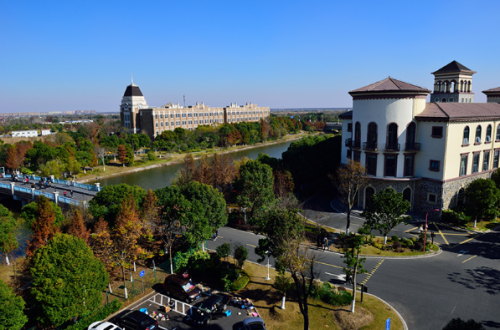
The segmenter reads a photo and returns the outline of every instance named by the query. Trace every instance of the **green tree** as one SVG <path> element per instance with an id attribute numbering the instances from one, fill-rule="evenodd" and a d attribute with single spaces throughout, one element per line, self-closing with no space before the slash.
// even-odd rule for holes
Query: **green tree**
<path id="1" fill-rule="evenodd" d="M 24 312 L 25 303 L 22 297 L 16 295 L 10 287 L 0 279 L 0 330 L 21 330 L 24 326 L 27 323 L 28 319 Z"/>
<path id="2" fill-rule="evenodd" d="M 62 173 L 64 172 L 66 168 L 64 163 L 62 163 L 59 159 L 55 159 L 49 161 L 44 164 L 41 164 L 39 167 L 40 170 L 42 175 L 43 176 L 47 177 L 53 175 L 57 178 L 57 177 L 61 177 Z"/>
<path id="3" fill-rule="evenodd" d="M 281 309 L 285 309 L 285 306 L 286 294 L 293 286 L 290 279 L 287 275 L 283 274 L 279 274 L 279 275 L 275 277 L 275 281 L 273 285 L 275 289 L 281 293 L 282 293 L 282 300 Z"/>
<path id="4" fill-rule="evenodd" d="M 391 188 L 386 188 L 374 196 L 371 204 L 364 213 L 366 220 L 366 225 L 373 229 L 379 230 L 380 234 L 384 235 L 384 244 L 386 244 L 388 235 L 392 229 L 401 223 L 407 224 L 407 220 L 411 220 L 411 216 L 404 216 L 411 206 L 410 202 L 403 199 L 402 193 L 397 193 Z"/>
<path id="5" fill-rule="evenodd" d="M 231 247 L 229 243 L 223 243 L 223 244 L 218 246 L 216 249 L 217 254 L 219 257 L 220 258 L 225 260 L 223 261 L 228 261 L 225 259 L 229 256 L 231 249 Z"/>
<path id="6" fill-rule="evenodd" d="M 36 219 L 36 215 L 38 210 L 38 206 L 37 202 L 32 202 L 22 207 L 21 212 L 21 217 L 25 221 L 25 225 L 29 228 L 31 228 Z M 49 201 L 51 208 L 55 215 L 54 225 L 59 228 L 65 220 L 65 216 L 63 214 L 61 209 L 58 205 L 54 203 Z"/>
<path id="7" fill-rule="evenodd" d="M 353 290 L 353 298 L 351 306 L 351 313 L 355 312 L 356 281 L 357 273 L 366 273 L 366 270 L 362 267 L 367 258 L 361 258 L 359 257 L 363 243 L 363 237 L 352 233 L 344 239 L 345 247 L 343 250 L 344 254 L 344 259 L 343 263 L 347 265 L 342 269 L 346 275 L 346 277 L 352 280 Z"/>
<path id="8" fill-rule="evenodd" d="M 30 270 L 33 278 L 31 291 L 40 312 L 36 318 L 42 325 L 58 327 L 73 318 L 94 310 L 100 306 L 102 299 L 102 292 L 106 287 L 109 277 L 102 262 L 94 258 L 93 252 L 83 240 L 67 234 L 58 234 L 45 245 L 35 251 L 32 266 Z"/>
<path id="9" fill-rule="evenodd" d="M 248 250 L 240 243 L 239 243 L 235 246 L 234 251 L 234 258 L 236 259 L 238 267 L 241 269 L 243 266 L 248 257 Z"/>
<path id="10" fill-rule="evenodd" d="M 117 214 L 119 213 L 122 202 L 131 194 L 133 195 L 137 210 L 140 210 L 147 192 L 142 188 L 138 186 L 133 186 L 125 184 L 120 184 L 118 185 L 111 185 L 105 186 L 89 201 L 89 212 L 96 218 L 103 217 L 105 221 L 107 221 L 110 227 L 113 228 Z"/>
<path id="11" fill-rule="evenodd" d="M 189 243 L 196 244 L 210 238 L 217 229 L 227 224 L 226 203 L 222 194 L 211 186 L 194 181 L 181 187 L 175 186 L 169 186 L 155 191 L 158 201 L 158 205 L 162 207 L 162 217 L 180 221 L 180 225 L 184 227 L 185 231 L 184 236 Z"/>
<path id="12" fill-rule="evenodd" d="M 477 179 L 468 185 L 465 192 L 467 200 L 466 209 L 466 214 L 474 218 L 474 227 L 476 227 L 478 219 L 482 219 L 484 217 L 496 219 L 498 213 L 498 209 L 500 205 L 500 191 L 492 180 L 486 179 Z"/>
<path id="13" fill-rule="evenodd" d="M 16 238 L 15 234 L 15 230 L 18 224 L 11 213 L 7 208 L 0 204 L 0 250 L 5 256 L 7 265 L 10 265 L 8 254 L 18 248 L 19 245 Z"/>
<path id="14" fill-rule="evenodd" d="M 480 323 L 472 319 L 465 321 L 460 318 L 454 318 L 442 329 L 445 330 L 485 330 L 484 326 Z"/>
<path id="15" fill-rule="evenodd" d="M 134 150 L 128 144 L 126 147 L 126 156 L 125 161 L 129 166 L 133 165 L 134 161 Z"/>
<path id="16" fill-rule="evenodd" d="M 258 161 L 251 160 L 240 167 L 240 178 L 235 181 L 235 186 L 238 193 L 237 201 L 240 206 L 247 208 L 250 210 L 252 217 L 256 216 L 256 211 L 266 206 L 274 201 L 273 185 L 274 181 L 271 167 Z"/>

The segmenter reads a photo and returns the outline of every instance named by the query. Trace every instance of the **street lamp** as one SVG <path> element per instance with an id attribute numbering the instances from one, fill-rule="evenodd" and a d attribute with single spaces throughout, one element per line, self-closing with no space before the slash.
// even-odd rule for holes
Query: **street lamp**
<path id="1" fill-rule="evenodd" d="M 270 276 L 269 271 L 270 273 L 270 264 L 269 260 L 270 254 L 269 256 L 269 251 L 264 252 L 266 253 L 268 257 L 267 268 L 268 272 L 267 273 L 267 278 L 265 278 L 265 280 L 269 280 L 271 279 Z"/>
<path id="2" fill-rule="evenodd" d="M 438 212 L 441 210 L 437 209 L 433 209 L 435 210 L 432 210 L 426 213 L 425 231 L 424 238 L 424 243 L 423 252 L 425 253 L 426 240 L 427 226 L 428 228 L 427 222 L 428 214 L 431 212 Z"/>

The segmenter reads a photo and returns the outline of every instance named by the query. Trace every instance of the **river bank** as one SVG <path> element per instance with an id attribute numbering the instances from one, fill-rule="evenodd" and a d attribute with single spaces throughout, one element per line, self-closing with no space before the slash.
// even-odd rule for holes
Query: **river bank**
<path id="1" fill-rule="evenodd" d="M 259 143 L 251 145 L 231 147 L 226 149 L 218 148 L 204 151 L 171 155 L 168 159 L 162 160 L 149 161 L 136 167 L 107 166 L 106 171 L 102 171 L 103 166 L 96 167 L 92 173 L 80 177 L 75 181 L 82 183 L 96 182 L 99 180 L 130 174 L 167 166 L 177 165 L 182 163 L 185 156 L 191 153 L 195 159 L 199 159 L 204 156 L 212 157 L 215 153 L 222 154 L 228 154 L 252 149 L 265 147 L 297 140 L 309 135 L 308 133 L 302 132 L 295 135 L 287 135 L 281 140 L 263 143 Z"/>

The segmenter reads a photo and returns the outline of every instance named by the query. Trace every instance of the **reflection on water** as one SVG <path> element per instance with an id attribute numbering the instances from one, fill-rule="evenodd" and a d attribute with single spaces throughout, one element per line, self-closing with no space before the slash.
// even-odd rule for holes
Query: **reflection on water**
<path id="1" fill-rule="evenodd" d="M 16 236 L 19 247 L 8 255 L 11 261 L 15 258 L 17 258 L 25 255 L 27 244 L 27 240 L 29 240 L 32 233 L 31 229 L 26 228 L 24 225 L 21 225 L 16 232 Z M 19 219 L 22 205 L 21 201 L 15 201 L 10 197 L 6 196 L 0 199 L 0 203 L 11 211 L 16 219 Z M 0 263 L 5 265 L 5 255 L 2 253 L 0 253 L 1 259 Z"/>
<path id="2" fill-rule="evenodd" d="M 124 175 L 105 179 L 100 179 L 101 186 L 125 183 L 132 185 L 137 185 L 145 189 L 159 189 L 171 184 L 174 177 L 178 170 L 181 168 L 182 164 L 174 164 L 176 165 L 165 166 Z M 239 151 L 230 154 L 235 161 L 245 156 L 251 159 L 256 159 L 259 153 L 263 153 L 276 158 L 281 158 L 282 153 L 287 150 L 291 142 L 289 141 L 283 143 L 259 147 L 247 150 Z"/>

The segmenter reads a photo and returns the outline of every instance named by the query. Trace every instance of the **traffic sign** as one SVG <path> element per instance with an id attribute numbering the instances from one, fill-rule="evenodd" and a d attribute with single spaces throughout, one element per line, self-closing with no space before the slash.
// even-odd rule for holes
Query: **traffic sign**
<path id="1" fill-rule="evenodd" d="M 390 330 L 391 318 L 390 318 L 386 320 L 386 328 L 384 329 L 389 330 Z"/>
<path id="2" fill-rule="evenodd" d="M 145 271 L 144 270 L 140 272 L 140 277 L 143 277 L 145 275 Z"/>

